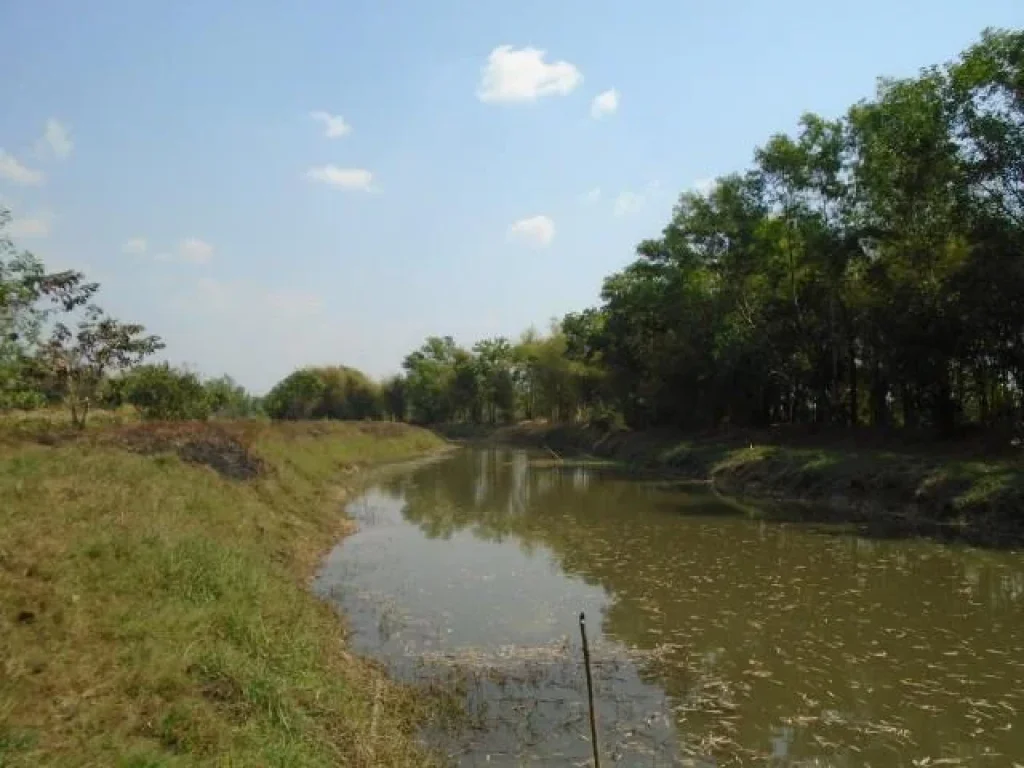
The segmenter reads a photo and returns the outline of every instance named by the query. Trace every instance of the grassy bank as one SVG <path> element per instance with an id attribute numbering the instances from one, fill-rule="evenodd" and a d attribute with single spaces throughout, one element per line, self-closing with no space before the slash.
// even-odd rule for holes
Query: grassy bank
<path id="1" fill-rule="evenodd" d="M 481 439 L 526 446 L 545 447 L 562 455 L 593 455 L 641 468 L 710 482 L 723 493 L 812 503 L 803 513 L 809 517 L 835 515 L 857 520 L 887 517 L 908 521 L 949 523 L 972 530 L 975 535 L 1018 540 L 1024 527 L 1024 453 L 1010 446 L 1001 450 L 976 442 L 943 443 L 862 432 L 790 430 L 739 430 L 689 434 L 669 430 L 647 431 L 607 431 L 581 426 L 529 423 L 489 430 L 457 427 L 439 430 L 452 438 Z"/>
<path id="2" fill-rule="evenodd" d="M 252 424 L 111 426 L 76 435 L 48 429 L 0 429 L 0 757 L 0 766 L 72 765 L 141 767 L 206 765 L 251 766 L 423 765 L 413 738 L 420 704 L 369 664 L 346 654 L 338 616 L 308 592 L 308 581 L 324 552 L 345 529 L 338 501 L 374 465 L 438 450 L 444 442 L 424 430 L 393 424 Z"/>

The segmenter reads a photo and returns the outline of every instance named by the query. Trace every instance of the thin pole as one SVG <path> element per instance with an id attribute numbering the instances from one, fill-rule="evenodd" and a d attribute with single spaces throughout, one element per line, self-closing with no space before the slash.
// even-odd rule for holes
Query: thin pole
<path id="1" fill-rule="evenodd" d="M 581 611 L 579 619 L 583 648 L 588 696 L 591 736 L 594 761 L 594 768 L 600 768 L 601 763 L 600 758 L 594 700 L 590 658 L 585 622 L 585 615 Z"/>

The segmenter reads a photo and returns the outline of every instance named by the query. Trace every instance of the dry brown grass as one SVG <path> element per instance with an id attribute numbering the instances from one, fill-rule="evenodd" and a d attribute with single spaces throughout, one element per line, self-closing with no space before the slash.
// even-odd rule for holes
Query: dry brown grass
<path id="1" fill-rule="evenodd" d="M 443 443 L 422 430 L 393 425 L 331 424 L 273 425 L 245 422 L 204 425 L 126 425 L 71 434 L 52 430 L 0 440 L 0 738 L 0 766 L 369 765 L 422 765 L 424 758 L 413 736 L 421 703 L 383 678 L 380 670 L 345 653 L 339 619 L 306 589 L 312 569 L 346 524 L 336 500 L 344 491 L 336 481 L 361 482 L 354 469 L 438 449 Z"/>

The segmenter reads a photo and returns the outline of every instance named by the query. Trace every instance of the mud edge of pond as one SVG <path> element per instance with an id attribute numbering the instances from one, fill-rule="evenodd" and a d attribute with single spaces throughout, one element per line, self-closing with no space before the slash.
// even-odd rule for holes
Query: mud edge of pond
<path id="1" fill-rule="evenodd" d="M 870 433 L 817 433 L 780 430 L 725 430 L 692 434 L 666 429 L 643 431 L 609 430 L 590 426 L 526 423 L 496 428 L 469 428 L 465 425 L 438 426 L 435 431 L 450 440 L 546 449 L 564 457 L 593 456 L 664 478 L 706 482 L 719 493 L 771 503 L 758 508 L 758 515 L 790 521 L 889 525 L 891 535 L 928 534 L 984 546 L 1024 546 L 1024 454 L 1020 450 L 997 453 L 961 444 L 914 443 L 889 439 Z"/>

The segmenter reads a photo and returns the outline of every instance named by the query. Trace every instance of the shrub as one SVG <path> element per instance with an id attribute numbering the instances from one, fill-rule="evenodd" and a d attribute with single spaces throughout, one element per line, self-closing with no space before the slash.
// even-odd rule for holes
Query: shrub
<path id="1" fill-rule="evenodd" d="M 184 420 L 189 419 L 206 420 L 210 414 L 210 405 L 206 390 L 197 376 L 190 372 L 174 368 L 165 364 L 139 366 L 124 377 L 123 392 L 124 401 L 136 407 L 144 420 Z"/>
<path id="2" fill-rule="evenodd" d="M 277 419 L 325 419 L 356 420 L 380 418 L 381 412 L 381 396 L 379 387 L 360 371 L 344 366 L 308 368 L 295 371 L 275 386 L 263 401 L 264 409 L 268 416 Z"/>

